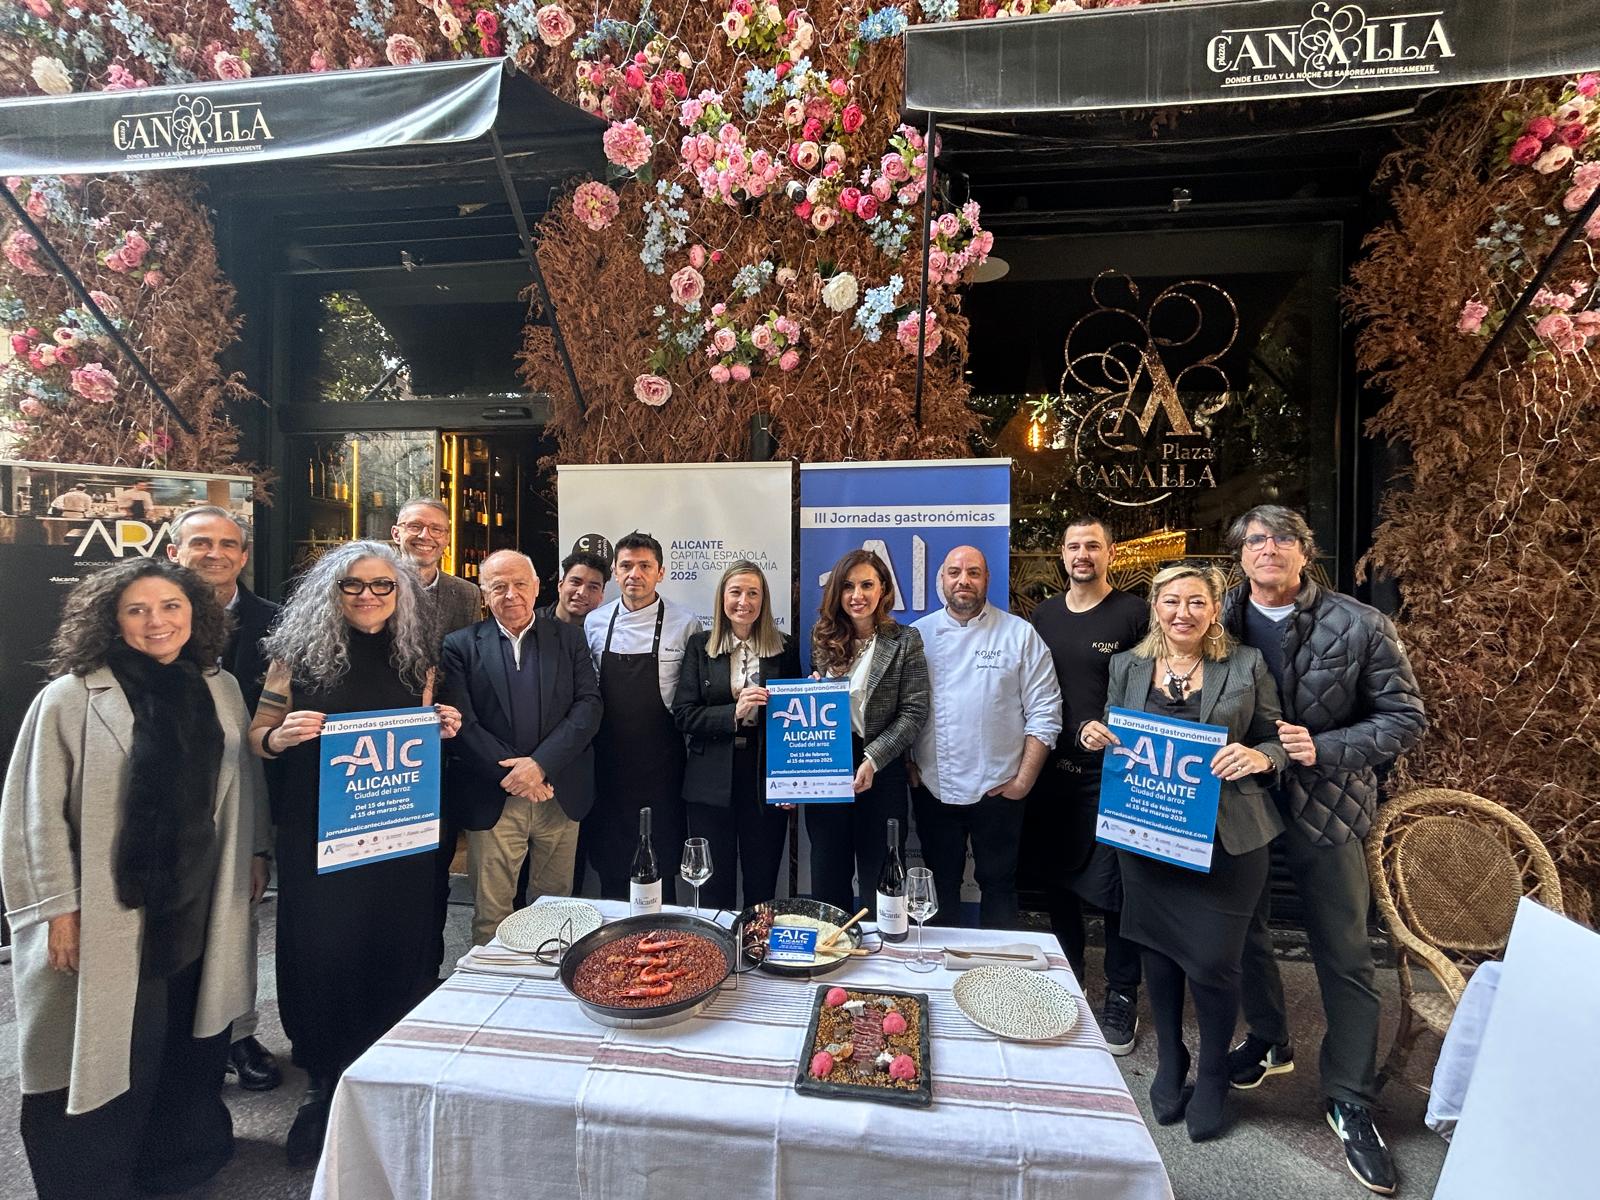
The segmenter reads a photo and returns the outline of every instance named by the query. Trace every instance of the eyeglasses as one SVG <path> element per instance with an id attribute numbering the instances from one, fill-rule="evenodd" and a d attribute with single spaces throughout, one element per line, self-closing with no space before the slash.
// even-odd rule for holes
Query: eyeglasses
<path id="1" fill-rule="evenodd" d="M 337 586 L 340 592 L 349 596 L 359 596 L 365 591 L 369 591 L 375 596 L 382 597 L 391 595 L 398 585 L 394 579 L 386 578 L 367 580 L 352 578 L 344 578 L 337 581 Z"/>
<path id="2" fill-rule="evenodd" d="M 1289 534 L 1252 534 L 1243 539 L 1243 547 L 1253 551 L 1260 551 L 1270 540 L 1278 549 L 1292 549 L 1300 545 L 1301 540 L 1297 535 Z"/>
<path id="3" fill-rule="evenodd" d="M 398 527 L 415 536 L 420 536 L 424 534 L 431 534 L 439 538 L 444 538 L 448 536 L 449 530 L 447 526 L 431 524 L 415 521 L 401 523 Z"/>

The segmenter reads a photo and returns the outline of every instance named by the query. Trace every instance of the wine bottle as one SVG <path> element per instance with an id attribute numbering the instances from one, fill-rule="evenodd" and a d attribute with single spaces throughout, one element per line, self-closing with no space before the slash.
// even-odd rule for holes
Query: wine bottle
<path id="1" fill-rule="evenodd" d="M 660 912 L 662 900 L 662 883 L 651 835 L 651 808 L 643 807 L 639 814 L 639 839 L 632 865 L 630 880 L 630 911 L 632 915 L 649 914 Z"/>
<path id="2" fill-rule="evenodd" d="M 892 818 L 887 821 L 888 849 L 876 888 L 877 926 L 885 942 L 902 942 L 908 937 L 908 924 L 905 880 L 906 876 L 899 844 L 899 820 Z"/>

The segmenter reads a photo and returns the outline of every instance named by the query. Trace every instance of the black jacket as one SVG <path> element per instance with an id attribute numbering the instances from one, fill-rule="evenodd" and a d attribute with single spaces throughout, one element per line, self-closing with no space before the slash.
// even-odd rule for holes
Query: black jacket
<path id="1" fill-rule="evenodd" d="M 1377 610 L 1305 578 L 1284 628 L 1282 705 L 1284 720 L 1310 729 L 1316 748 L 1316 763 L 1309 768 L 1290 762 L 1279 778 L 1278 790 L 1288 817 L 1317 845 L 1336 845 L 1366 837 L 1379 800 L 1377 772 L 1418 742 L 1427 724 L 1421 694 L 1401 642 L 1390 620 Z M 1236 639 L 1244 640 L 1248 582 L 1232 589 L 1224 601 L 1223 624 Z"/>
<path id="2" fill-rule="evenodd" d="M 267 634 L 281 606 L 257 596 L 240 584 L 238 588 L 237 602 L 232 610 L 234 625 L 222 657 L 221 666 L 236 679 L 244 698 L 247 710 L 253 717 L 264 683 L 264 677 L 268 662 L 261 654 L 260 643 Z"/>
<path id="3" fill-rule="evenodd" d="M 540 663 L 540 735 L 537 746 L 514 746 L 509 689 L 497 622 L 489 617 L 445 637 L 442 661 L 444 681 L 437 699 L 462 711 L 462 728 L 448 743 L 444 795 L 454 820 L 467 830 L 489 830 L 501 817 L 506 797 L 499 785 L 507 772 L 499 760 L 530 755 L 541 767 L 555 790 L 555 799 L 570 819 L 582 820 L 594 803 L 593 737 L 600 724 L 602 702 L 589 650 L 580 628 L 536 617 L 532 633 Z"/>
<path id="4" fill-rule="evenodd" d="M 723 807 L 731 807 L 736 704 L 732 693 L 730 653 L 713 658 L 708 655 L 709 632 L 700 632 L 689 637 L 674 699 L 673 712 L 678 729 L 686 735 L 688 752 L 682 793 L 687 802 Z M 784 634 L 782 653 L 760 659 L 761 680 L 802 678 L 794 639 Z M 764 712 L 747 734 L 758 739 L 764 776 Z"/>

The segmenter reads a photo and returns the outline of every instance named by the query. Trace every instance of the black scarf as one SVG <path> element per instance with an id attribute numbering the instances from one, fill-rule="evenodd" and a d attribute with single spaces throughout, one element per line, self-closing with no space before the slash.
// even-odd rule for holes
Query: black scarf
<path id="1" fill-rule="evenodd" d="M 146 910 L 145 968 L 165 975 L 189 965 L 202 953 L 217 856 L 213 810 L 224 737 L 211 694 L 198 666 L 182 657 L 166 665 L 119 642 L 107 654 L 107 662 L 121 686 L 135 717 L 121 833 L 113 862 L 117 896 L 127 906 Z"/>

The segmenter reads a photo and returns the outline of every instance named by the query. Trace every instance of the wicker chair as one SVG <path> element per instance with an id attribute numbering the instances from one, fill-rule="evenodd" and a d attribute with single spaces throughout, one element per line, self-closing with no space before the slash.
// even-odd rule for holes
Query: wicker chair
<path id="1" fill-rule="evenodd" d="M 1397 1038 L 1377 1080 L 1380 1087 L 1391 1077 L 1401 1075 L 1415 1042 L 1425 1030 L 1441 1037 L 1447 1032 L 1470 973 L 1481 963 L 1503 954 L 1519 900 L 1526 895 L 1558 913 L 1564 911 L 1560 881 L 1551 857 L 1530 825 L 1497 803 L 1467 792 L 1423 787 L 1383 804 L 1365 846 L 1375 899 L 1395 947 L 1402 1002 Z M 1443 990 L 1417 990 L 1412 970 L 1414 960 L 1427 969 Z"/>

